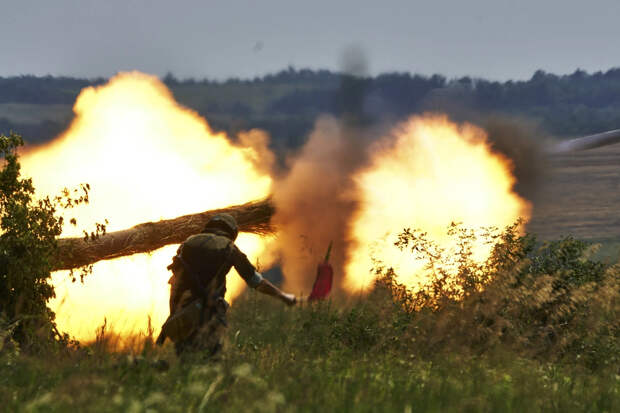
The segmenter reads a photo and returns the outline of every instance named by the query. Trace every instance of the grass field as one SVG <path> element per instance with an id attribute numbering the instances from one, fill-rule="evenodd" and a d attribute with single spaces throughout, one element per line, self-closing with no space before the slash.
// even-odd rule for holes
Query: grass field
<path id="1" fill-rule="evenodd" d="M 438 343 L 436 352 L 421 353 L 416 338 L 385 299 L 377 295 L 368 300 L 352 302 L 339 308 L 328 304 L 289 309 L 253 293 L 244 295 L 232 308 L 225 350 L 219 362 L 204 363 L 193 359 L 180 364 L 169 345 L 161 349 L 137 345 L 135 351 L 107 352 L 105 338 L 98 343 L 51 358 L 23 357 L 3 358 L 0 367 L 0 402 L 7 411 L 52 412 L 76 411 L 171 412 L 227 411 L 234 412 L 354 411 L 365 412 L 387 411 L 400 412 L 429 411 L 559 411 L 616 411 L 620 406 L 620 372 L 608 368 L 592 371 L 580 364 L 544 361 L 523 357 L 515 353 L 498 351 L 479 354 L 468 352 L 445 352 Z M 160 372 L 153 364 L 160 359 L 169 360 L 170 369 Z"/>

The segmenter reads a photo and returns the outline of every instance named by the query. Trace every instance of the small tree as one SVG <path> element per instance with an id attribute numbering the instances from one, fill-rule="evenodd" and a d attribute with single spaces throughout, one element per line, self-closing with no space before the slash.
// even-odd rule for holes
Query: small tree
<path id="1" fill-rule="evenodd" d="M 0 154 L 4 160 L 0 174 L 0 325 L 12 325 L 12 337 L 23 349 L 34 350 L 40 349 L 44 344 L 66 338 L 57 332 L 54 322 L 54 314 L 47 306 L 47 301 L 55 296 L 54 289 L 49 283 L 53 263 L 56 258 L 57 238 L 62 232 L 63 218 L 57 215 L 58 208 L 68 208 L 88 201 L 88 185 L 82 185 L 79 196 L 75 197 L 78 190 L 70 191 L 64 190 L 62 195 L 52 198 L 48 197 L 36 199 L 32 180 L 21 177 L 17 148 L 24 144 L 21 136 L 11 132 L 8 136 L 0 135 Z"/>

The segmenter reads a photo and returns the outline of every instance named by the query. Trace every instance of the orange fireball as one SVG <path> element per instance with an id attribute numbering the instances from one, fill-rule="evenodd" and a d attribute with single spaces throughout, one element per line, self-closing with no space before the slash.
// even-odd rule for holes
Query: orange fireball
<path id="1" fill-rule="evenodd" d="M 170 91 L 155 77 L 135 72 L 119 74 L 103 86 L 86 88 L 80 94 L 74 106 L 75 117 L 69 129 L 51 144 L 31 150 L 22 157 L 23 172 L 33 178 L 35 187 L 42 193 L 54 195 L 64 187 L 73 187 L 85 182 L 91 184 L 90 205 L 66 212 L 68 216 L 77 216 L 78 227 L 66 226 L 62 236 L 81 236 L 81 229 L 94 229 L 94 223 L 109 220 L 108 231 L 123 229 L 142 222 L 159 220 L 249 201 L 267 196 L 271 192 L 272 178 L 255 164 L 267 141 L 264 134 L 255 131 L 245 134 L 241 141 L 251 146 L 236 147 L 221 133 L 214 133 L 203 118 L 176 103 Z M 83 284 L 70 282 L 66 272 L 55 272 L 52 278 L 57 297 L 49 303 L 56 314 L 59 328 L 82 340 L 94 339 L 96 328 L 106 320 L 111 329 L 122 335 L 144 331 L 150 318 L 156 330 L 168 315 L 168 280 L 170 273 L 165 269 L 177 247 L 172 245 L 153 252 L 97 263 Z M 241 234 L 237 243 L 254 260 L 260 258 L 263 266 L 270 260 L 264 253 L 268 241 L 255 235 Z M 239 277 L 231 274 L 228 292 L 229 299 L 237 295 L 244 286 Z"/>
<path id="2" fill-rule="evenodd" d="M 528 219 L 531 205 L 512 190 L 515 180 L 511 173 L 511 162 L 490 150 L 486 134 L 482 129 L 468 124 L 458 125 L 439 115 L 414 116 L 395 129 L 392 136 L 380 140 L 373 148 L 370 165 L 357 173 L 354 178 L 359 205 L 350 225 L 351 248 L 346 267 L 345 289 L 352 293 L 367 290 L 376 279 L 371 271 L 374 258 L 394 268 L 400 282 L 413 289 L 427 281 L 421 263 L 412 260 L 410 254 L 404 253 L 394 246 L 395 236 L 405 228 L 416 228 L 428 233 L 428 238 L 445 248 L 450 241 L 446 231 L 451 222 L 462 222 L 463 226 L 473 229 L 492 226 L 503 228 L 521 218 Z M 490 252 L 491 245 L 479 244 L 474 249 L 475 260 L 484 260 Z"/>

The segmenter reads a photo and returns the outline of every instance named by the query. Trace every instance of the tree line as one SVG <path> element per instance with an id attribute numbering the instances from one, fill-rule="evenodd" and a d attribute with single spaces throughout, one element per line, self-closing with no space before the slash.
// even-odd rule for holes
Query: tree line
<path id="1" fill-rule="evenodd" d="M 513 81 L 497 81 L 468 77 L 450 79 L 440 75 L 425 76 L 406 73 L 387 73 L 372 77 L 354 78 L 348 75 L 325 70 L 294 69 L 290 67 L 277 73 L 251 79 L 230 79 L 223 81 L 187 79 L 178 79 L 169 72 L 163 79 L 179 102 L 206 117 L 214 127 L 233 134 L 242 129 L 259 128 L 266 130 L 273 136 L 275 148 L 298 147 L 312 129 L 316 117 L 324 113 L 338 116 L 350 111 L 359 112 L 374 120 L 397 120 L 415 113 L 430 111 L 443 111 L 460 120 L 470 119 L 476 115 L 500 114 L 527 118 L 537 123 L 549 133 L 559 136 L 572 136 L 620 128 L 620 67 L 603 72 L 589 73 L 582 70 L 566 75 L 557 75 L 538 70 L 529 80 Z M 66 77 L 52 77 L 21 76 L 0 78 L 0 104 L 18 103 L 44 105 L 53 104 L 71 105 L 83 87 L 102 84 L 106 79 L 81 79 Z M 50 139 L 66 126 L 67 120 L 48 119 L 32 123 L 25 123 L 3 116 L 0 111 L 0 132 L 8 133 L 11 129 L 20 131 L 29 139 L 43 141 Z"/>

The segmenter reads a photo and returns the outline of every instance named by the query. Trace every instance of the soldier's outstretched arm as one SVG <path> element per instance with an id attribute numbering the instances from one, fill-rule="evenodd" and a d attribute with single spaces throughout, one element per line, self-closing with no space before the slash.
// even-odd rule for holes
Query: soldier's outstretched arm
<path id="1" fill-rule="evenodd" d="M 294 295 L 289 293 L 285 293 L 266 279 L 262 278 L 258 284 L 255 288 L 258 291 L 264 294 L 272 296 L 277 298 L 281 300 L 286 304 L 290 306 L 297 304 L 297 297 Z"/>
<path id="2" fill-rule="evenodd" d="M 241 252 L 236 246 L 233 246 L 232 255 L 232 264 L 242 278 L 245 280 L 249 287 L 253 288 L 262 293 L 279 299 L 291 307 L 299 301 L 296 296 L 292 294 L 285 293 L 264 278 L 249 261 L 246 255 Z"/>

